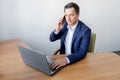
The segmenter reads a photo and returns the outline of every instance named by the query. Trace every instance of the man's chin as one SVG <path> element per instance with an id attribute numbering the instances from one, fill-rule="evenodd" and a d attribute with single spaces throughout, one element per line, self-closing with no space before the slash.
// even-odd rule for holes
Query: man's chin
<path id="1" fill-rule="evenodd" d="M 68 25 L 75 25 L 72 23 L 68 23 Z"/>
<path id="2" fill-rule="evenodd" d="M 70 25 L 73 23 L 69 22 L 67 23 Z"/>

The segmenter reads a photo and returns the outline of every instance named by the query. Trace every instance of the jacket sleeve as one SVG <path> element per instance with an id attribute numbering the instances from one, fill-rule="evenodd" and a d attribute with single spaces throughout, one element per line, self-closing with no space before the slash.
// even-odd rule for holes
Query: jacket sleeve
<path id="1" fill-rule="evenodd" d="M 65 24 L 63 28 L 64 29 L 62 29 L 57 33 L 54 32 L 56 31 L 52 31 L 50 35 L 49 40 L 52 42 L 57 40 L 61 38 L 62 36 L 63 34 L 64 36 L 65 31 L 66 33 L 67 27 L 66 28 L 67 24 Z"/>
<path id="2" fill-rule="evenodd" d="M 50 35 L 49 40 L 52 42 L 56 40 L 57 40 L 57 36 L 59 35 L 54 33 L 56 32 L 52 31 Z"/>
<path id="3" fill-rule="evenodd" d="M 51 42 L 55 41 L 61 38 L 62 33 L 62 29 L 60 32 L 56 33 L 53 31 L 51 33 L 49 39 Z"/>

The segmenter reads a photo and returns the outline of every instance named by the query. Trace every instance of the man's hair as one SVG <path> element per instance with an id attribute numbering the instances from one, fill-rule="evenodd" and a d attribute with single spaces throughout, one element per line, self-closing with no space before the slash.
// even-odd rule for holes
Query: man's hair
<path id="1" fill-rule="evenodd" d="M 64 12 L 65 10 L 65 9 L 72 8 L 74 8 L 77 15 L 79 12 L 79 7 L 76 3 L 72 2 L 69 3 L 64 6 Z"/>

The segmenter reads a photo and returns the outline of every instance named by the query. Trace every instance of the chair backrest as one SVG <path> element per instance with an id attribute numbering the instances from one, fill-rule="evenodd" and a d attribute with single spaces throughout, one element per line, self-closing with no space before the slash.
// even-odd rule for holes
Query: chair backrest
<path id="1" fill-rule="evenodd" d="M 91 38 L 89 47 L 88 52 L 94 52 L 95 43 L 96 39 L 96 34 L 95 33 L 91 33 Z"/>

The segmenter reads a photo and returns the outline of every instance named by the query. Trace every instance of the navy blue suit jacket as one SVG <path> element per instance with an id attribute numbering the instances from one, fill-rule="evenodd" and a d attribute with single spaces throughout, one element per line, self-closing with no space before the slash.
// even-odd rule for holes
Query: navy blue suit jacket
<path id="1" fill-rule="evenodd" d="M 82 59 L 86 56 L 88 49 L 90 41 L 91 31 L 92 30 L 83 23 L 84 22 L 79 21 L 75 30 L 75 31 L 73 35 L 72 44 L 71 51 L 71 55 L 67 56 L 67 57 L 70 61 L 70 63 L 73 63 L 78 61 Z M 50 41 L 54 41 L 60 39 L 61 41 L 60 50 L 60 54 L 65 54 L 65 44 L 64 44 L 68 30 L 67 25 L 67 24 L 66 22 L 63 29 L 61 29 L 61 31 L 57 34 L 55 34 L 54 31 L 50 34 L 50 39 L 49 37 Z"/>

